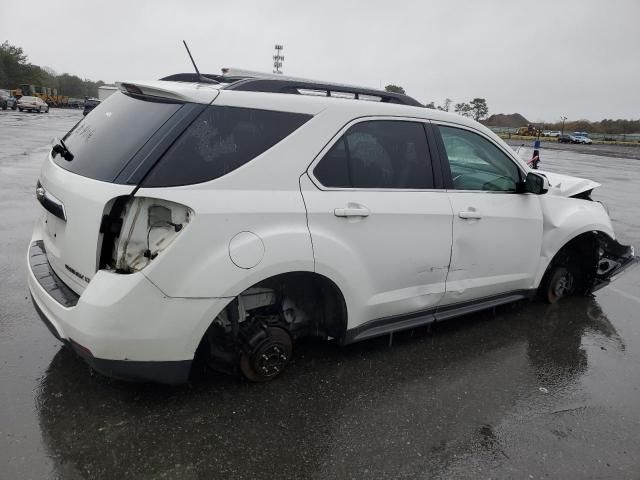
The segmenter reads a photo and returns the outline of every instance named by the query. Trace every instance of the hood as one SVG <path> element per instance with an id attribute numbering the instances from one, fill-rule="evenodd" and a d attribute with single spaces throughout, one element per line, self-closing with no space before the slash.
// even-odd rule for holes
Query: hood
<path id="1" fill-rule="evenodd" d="M 546 176 L 550 184 L 549 194 L 571 197 L 586 191 L 599 187 L 601 184 L 591 180 L 565 175 L 550 172 L 538 171 Z"/>

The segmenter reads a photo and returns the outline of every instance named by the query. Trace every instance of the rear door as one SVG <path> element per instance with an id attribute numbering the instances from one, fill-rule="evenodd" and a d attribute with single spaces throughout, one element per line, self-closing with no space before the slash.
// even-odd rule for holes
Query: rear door
<path id="1" fill-rule="evenodd" d="M 336 280 L 345 294 L 349 316 L 349 328 L 353 328 L 368 320 L 379 319 L 395 321 L 392 317 L 403 314 L 425 314 L 435 308 L 443 297 L 450 258 L 452 212 L 446 191 L 436 188 L 426 133 L 427 125 L 417 120 L 377 118 L 359 120 L 345 127 L 325 149 L 301 179 L 301 188 L 307 210 L 317 272 Z"/>
<path id="2" fill-rule="evenodd" d="M 487 297 L 516 293 L 532 288 L 541 250 L 543 222 L 539 199 L 535 194 L 519 193 L 518 185 L 524 178 L 524 172 L 510 156 L 486 136 L 465 127 L 443 124 L 435 128 L 445 165 L 443 175 L 450 182 L 448 192 L 453 211 L 453 240 L 451 265 L 442 306 L 483 299 Z"/>
<path id="3" fill-rule="evenodd" d="M 118 197 L 131 195 L 136 186 L 136 178 L 140 178 L 156 146 L 163 143 L 155 140 L 174 121 L 184 116 L 189 107 L 183 103 L 137 98 L 117 92 L 73 127 L 63 140 L 71 155 L 54 154 L 50 152 L 42 168 L 36 193 L 39 201 L 43 205 L 40 230 L 49 262 L 57 274 L 77 293 L 81 293 L 97 270 L 102 236 L 100 230 L 103 215 L 107 214 Z"/>

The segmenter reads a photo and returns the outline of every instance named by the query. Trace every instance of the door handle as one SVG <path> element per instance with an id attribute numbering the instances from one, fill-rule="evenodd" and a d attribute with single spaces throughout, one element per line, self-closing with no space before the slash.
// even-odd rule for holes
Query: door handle
<path id="1" fill-rule="evenodd" d="M 334 208 L 334 215 L 337 217 L 368 217 L 370 213 L 369 209 L 363 206 L 353 207 L 355 206 L 351 206 L 343 208 Z"/>
<path id="2" fill-rule="evenodd" d="M 480 219 L 482 218 L 482 214 L 478 211 L 474 210 L 470 210 L 466 211 L 462 211 L 458 213 L 458 216 L 463 219 Z"/>

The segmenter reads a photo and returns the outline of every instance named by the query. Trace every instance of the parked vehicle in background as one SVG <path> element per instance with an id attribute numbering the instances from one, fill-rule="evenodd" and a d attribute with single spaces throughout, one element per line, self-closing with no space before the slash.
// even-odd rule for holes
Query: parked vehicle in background
<path id="1" fill-rule="evenodd" d="M 4 90 L 0 90 L 0 109 L 5 110 L 9 107 L 9 103 L 10 95 L 8 91 Z"/>
<path id="2" fill-rule="evenodd" d="M 84 102 L 84 106 L 83 115 L 85 116 L 97 106 L 101 103 L 101 100 L 96 98 L 86 98 Z"/>
<path id="3" fill-rule="evenodd" d="M 546 131 L 542 133 L 544 136 L 551 137 L 555 138 L 560 136 L 562 132 L 558 131 Z"/>
<path id="4" fill-rule="evenodd" d="M 17 109 L 17 98 L 13 96 L 10 96 L 8 100 L 8 108 L 12 108 L 10 109 L 15 110 Z"/>
<path id="5" fill-rule="evenodd" d="M 558 136 L 557 141 L 560 143 L 573 143 L 570 135 L 563 134 Z"/>
<path id="6" fill-rule="evenodd" d="M 26 84 L 22 84 L 16 91 L 15 97 L 26 96 L 31 96 L 38 97 L 48 105 L 55 107 L 68 107 L 68 96 L 62 95 L 58 95 L 57 89 L 43 86 L 32 85 Z"/>
<path id="7" fill-rule="evenodd" d="M 42 112 L 49 113 L 49 108 L 48 104 L 38 97 L 32 96 L 23 96 L 18 99 L 17 104 L 17 108 L 21 111 L 32 111 L 42 113 Z"/>
<path id="8" fill-rule="evenodd" d="M 279 375 L 291 360 L 296 339 L 318 337 L 347 344 L 494 307 L 537 294 L 552 304 L 568 295 L 589 295 L 637 261 L 632 247 L 618 244 L 606 208 L 589 196 L 598 182 L 529 169 L 499 137 L 475 120 L 424 107 L 412 97 L 365 88 L 292 79 L 246 78 L 222 84 L 162 81 L 126 83 L 67 133 L 45 157 L 34 194 L 42 207 L 28 250 L 28 281 L 35 308 L 53 333 L 98 371 L 117 378 L 171 383 L 186 383 L 196 352 L 213 368 L 243 374 L 252 381 L 267 381 Z"/>
<path id="9" fill-rule="evenodd" d="M 572 136 L 574 140 L 573 143 L 586 144 L 593 144 L 592 140 L 588 137 L 588 132 L 573 132 Z"/>

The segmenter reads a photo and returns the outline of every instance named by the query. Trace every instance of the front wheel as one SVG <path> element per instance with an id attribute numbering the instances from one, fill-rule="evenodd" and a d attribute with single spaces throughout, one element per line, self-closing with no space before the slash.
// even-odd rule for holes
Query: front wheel
<path id="1" fill-rule="evenodd" d="M 561 299 L 571 295 L 575 290 L 575 277 L 571 271 L 565 267 L 558 267 L 553 268 L 544 284 L 540 293 L 547 302 L 551 304 L 555 304 Z"/>
<path id="2" fill-rule="evenodd" d="M 272 326 L 268 328 L 268 335 L 266 339 L 254 348 L 252 352 L 248 353 L 243 353 L 240 359 L 240 368 L 244 376 L 249 380 L 255 382 L 265 382 L 273 379 L 282 373 L 290 361 L 292 354 L 292 339 L 288 332 L 281 328 Z"/>

